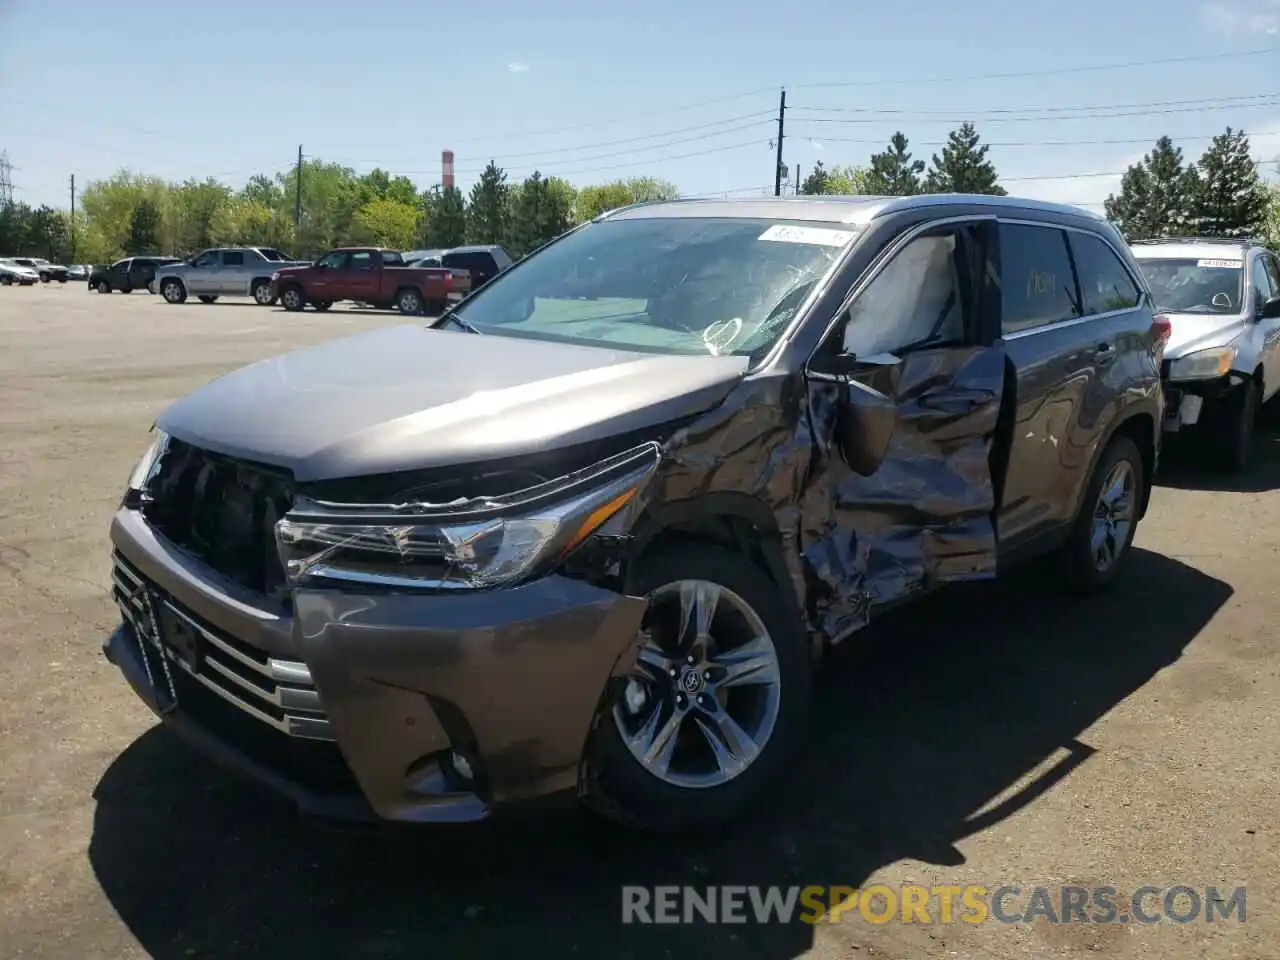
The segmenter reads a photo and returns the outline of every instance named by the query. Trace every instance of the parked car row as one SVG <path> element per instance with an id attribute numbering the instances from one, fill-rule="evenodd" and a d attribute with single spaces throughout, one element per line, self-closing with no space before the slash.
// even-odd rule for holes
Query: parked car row
<path id="1" fill-rule="evenodd" d="M 883 611 L 949 583 L 989 578 L 1041 556 L 1062 588 L 1085 595 L 1119 585 L 1159 462 L 1168 402 L 1191 372 L 1251 380 L 1259 400 L 1268 395 L 1277 300 L 1267 260 L 1252 248 L 1157 246 L 1168 258 L 1138 258 L 1109 222 L 1078 209 L 1013 197 L 937 196 L 666 201 L 615 210 L 533 252 L 432 323 L 376 329 L 250 366 L 214 381 L 165 409 L 112 524 L 114 593 L 123 619 L 104 649 L 142 699 L 176 731 L 315 813 L 424 823 L 470 820 L 563 792 L 612 820 L 655 831 L 697 830 L 730 820 L 778 785 L 805 741 L 814 669 Z M 435 294 L 427 279 L 447 267 L 406 268 L 388 252 L 353 247 L 273 274 L 272 287 L 289 310 L 363 293 L 375 300 Z M 1157 259 L 1232 261 L 1239 277 L 1260 266 L 1268 285 L 1232 287 L 1215 274 L 1152 283 Z M 1230 362 L 1186 359 L 1227 345 L 1209 336 L 1205 319 L 1257 340 L 1252 369 L 1240 344 Z"/>
<path id="2" fill-rule="evenodd" d="M 42 283 L 57 282 L 64 283 L 71 279 L 83 279 L 87 274 L 88 268 L 84 265 L 75 265 L 67 266 L 54 263 L 44 258 L 26 257 L 11 257 L 0 259 L 0 283 L 7 285 L 17 282 L 26 285 L 25 281 L 29 276 Z"/>

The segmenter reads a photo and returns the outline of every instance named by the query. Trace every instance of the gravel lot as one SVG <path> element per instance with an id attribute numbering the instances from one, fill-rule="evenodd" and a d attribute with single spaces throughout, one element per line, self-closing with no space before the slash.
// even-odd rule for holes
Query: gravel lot
<path id="1" fill-rule="evenodd" d="M 875 627 L 824 677 L 813 749 L 768 810 L 724 835 L 665 843 L 639 840 L 569 814 L 533 823 L 414 831 L 340 832 L 298 819 L 288 807 L 208 766 L 160 728 L 99 651 L 117 616 L 108 597 L 108 522 L 153 418 L 169 400 L 247 361 L 400 318 L 363 311 L 294 315 L 244 304 L 169 306 L 146 294 L 97 296 L 74 285 L 0 290 L 0 866 L 0 954 L 9 957 L 313 957 L 556 956 L 953 957 L 1278 958 L 1280 674 L 1276 639 L 1280 453 L 1274 432 L 1261 436 L 1254 472 L 1227 485 L 1169 458 L 1123 589 L 1103 599 L 1072 605 L 1033 583 L 954 589 Z M 621 928 L 621 884 L 865 884 L 872 882 L 1035 884 L 1248 886 L 1247 922 L 1139 925 L 871 925 Z"/>

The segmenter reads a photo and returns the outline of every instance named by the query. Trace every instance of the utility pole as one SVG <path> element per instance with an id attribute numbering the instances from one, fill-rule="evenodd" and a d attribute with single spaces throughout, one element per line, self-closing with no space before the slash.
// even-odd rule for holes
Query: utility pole
<path id="1" fill-rule="evenodd" d="M 0 151 L 0 208 L 10 206 L 13 202 L 13 186 L 11 177 L 12 169 L 7 152 Z"/>
<path id="2" fill-rule="evenodd" d="M 69 222 L 70 240 L 70 258 L 74 263 L 75 257 L 75 200 L 76 196 L 75 187 L 75 174 L 70 174 L 70 218 Z"/>
<path id="3" fill-rule="evenodd" d="M 786 105 L 785 87 L 780 91 L 780 100 L 778 118 L 778 128 L 776 142 L 775 183 L 775 196 L 781 196 L 781 189 L 783 173 L 783 150 L 784 124 Z"/>
<path id="4" fill-rule="evenodd" d="M 795 168 L 795 174 L 794 191 L 796 196 L 800 195 L 801 171 L 801 166 L 798 162 Z"/>
<path id="5" fill-rule="evenodd" d="M 296 176 L 295 207 L 295 227 L 296 231 L 300 231 L 302 193 L 303 159 L 303 152 L 301 143 L 298 148 Z M 295 244 L 298 238 L 295 235 Z"/>

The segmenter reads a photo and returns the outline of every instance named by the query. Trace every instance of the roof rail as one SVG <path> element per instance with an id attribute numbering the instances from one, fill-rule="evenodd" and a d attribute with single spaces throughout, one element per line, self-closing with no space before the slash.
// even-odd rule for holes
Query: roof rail
<path id="1" fill-rule="evenodd" d="M 1233 245 L 1251 245 L 1256 246 L 1265 245 L 1261 239 L 1250 236 L 1232 238 L 1228 237 L 1166 236 L 1132 241 L 1130 245 L 1145 244 L 1171 243 L 1186 244 L 1199 243 Z"/>

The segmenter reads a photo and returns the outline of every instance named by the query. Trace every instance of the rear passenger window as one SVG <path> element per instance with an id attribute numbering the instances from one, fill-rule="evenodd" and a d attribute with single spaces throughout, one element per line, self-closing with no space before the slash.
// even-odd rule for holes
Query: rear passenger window
<path id="1" fill-rule="evenodd" d="M 243 266 L 244 262 L 244 253 L 241 251 L 224 251 L 222 254 L 222 262 L 223 266 Z"/>
<path id="2" fill-rule="evenodd" d="M 1084 315 L 1088 316 L 1136 308 L 1141 298 L 1140 290 L 1117 255 L 1105 241 L 1095 235 L 1071 232 L 1069 236 L 1080 286 Z"/>
<path id="3" fill-rule="evenodd" d="M 1078 300 L 1076 283 L 1069 256 L 1065 231 L 1056 228 L 1002 223 L 1000 229 L 1002 306 L 1002 332 L 1006 335 L 1080 317 L 1082 313 Z"/>

